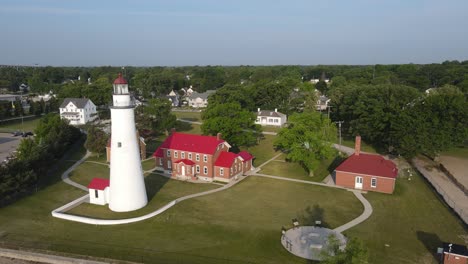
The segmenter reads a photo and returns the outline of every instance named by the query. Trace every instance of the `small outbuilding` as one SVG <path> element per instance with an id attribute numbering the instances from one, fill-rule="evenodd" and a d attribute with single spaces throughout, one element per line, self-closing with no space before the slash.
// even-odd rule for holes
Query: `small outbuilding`
<path id="1" fill-rule="evenodd" d="M 468 262 L 468 251 L 466 246 L 450 243 L 443 243 L 443 246 L 438 253 L 441 254 L 441 262 L 439 263 L 446 264 L 467 264 Z"/>
<path id="2" fill-rule="evenodd" d="M 107 204 L 109 199 L 108 200 L 110 182 L 108 179 L 98 178 L 93 178 L 89 185 L 88 186 L 89 191 L 90 203 L 93 204 L 103 205 Z"/>
<path id="3" fill-rule="evenodd" d="M 361 141 L 361 137 L 357 135 L 355 143 L 355 152 L 335 169 L 335 182 L 337 186 L 341 186 L 347 188 L 369 191 L 373 191 L 392 194 L 393 193 L 398 172 L 396 165 L 391 161 L 386 159 L 381 155 L 362 153 L 360 151 Z"/>

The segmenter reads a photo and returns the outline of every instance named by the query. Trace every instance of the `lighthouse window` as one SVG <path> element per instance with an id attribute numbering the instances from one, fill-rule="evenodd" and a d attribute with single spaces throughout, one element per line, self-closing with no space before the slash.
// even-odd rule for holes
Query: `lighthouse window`
<path id="1" fill-rule="evenodd" d="M 122 144 L 121 142 L 118 142 L 117 145 L 119 148 L 123 145 Z"/>

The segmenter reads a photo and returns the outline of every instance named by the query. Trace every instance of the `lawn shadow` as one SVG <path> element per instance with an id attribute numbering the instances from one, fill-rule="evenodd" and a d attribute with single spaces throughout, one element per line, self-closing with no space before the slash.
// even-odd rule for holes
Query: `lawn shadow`
<path id="1" fill-rule="evenodd" d="M 298 217 L 297 218 L 299 221 L 300 225 L 307 226 L 315 226 L 317 221 L 320 221 L 321 223 L 319 226 L 327 228 L 329 227 L 328 223 L 325 221 L 324 214 L 324 209 L 319 206 L 319 205 L 315 204 L 312 208 L 309 206 L 305 207 L 307 208 L 302 212 L 298 213 Z"/>
<path id="2" fill-rule="evenodd" d="M 442 246 L 442 242 L 439 237 L 435 234 L 422 231 L 418 231 L 416 232 L 418 240 L 423 243 L 427 250 L 428 251 L 429 251 L 436 261 L 439 261 L 439 258 L 437 254 L 437 248 Z"/>
<path id="3" fill-rule="evenodd" d="M 193 129 L 193 125 L 191 123 L 183 122 L 179 120 L 177 120 L 175 127 L 176 127 L 176 131 L 180 131 L 184 132 L 185 131 L 189 131 Z"/>
<path id="4" fill-rule="evenodd" d="M 171 178 L 167 177 L 153 173 L 151 173 L 145 177 L 145 183 L 148 200 L 149 201 L 151 201 L 156 195 L 170 179 Z"/>
<path id="5" fill-rule="evenodd" d="M 337 167 L 347 158 L 340 155 L 337 155 L 329 165 L 327 168 L 328 172 L 333 175 L 334 172 L 336 168 Z"/>
<path id="6" fill-rule="evenodd" d="M 183 117 L 185 118 L 180 118 L 181 120 L 185 120 L 190 121 L 199 122 L 199 119 L 198 118 L 188 117 Z"/>

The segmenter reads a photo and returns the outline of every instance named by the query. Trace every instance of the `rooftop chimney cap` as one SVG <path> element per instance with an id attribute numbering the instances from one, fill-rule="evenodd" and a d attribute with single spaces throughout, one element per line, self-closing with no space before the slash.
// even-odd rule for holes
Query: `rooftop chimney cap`
<path id="1" fill-rule="evenodd" d="M 359 135 L 358 134 L 355 138 L 355 155 L 358 156 L 359 156 L 361 147 L 361 136 Z"/>

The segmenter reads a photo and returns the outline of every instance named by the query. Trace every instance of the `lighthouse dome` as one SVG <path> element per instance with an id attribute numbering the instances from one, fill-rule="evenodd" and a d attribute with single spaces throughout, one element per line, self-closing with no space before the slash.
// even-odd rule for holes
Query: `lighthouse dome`
<path id="1" fill-rule="evenodd" d="M 118 78 L 115 79 L 113 83 L 114 84 L 128 84 L 126 80 L 123 77 L 121 73 L 119 73 Z"/>

